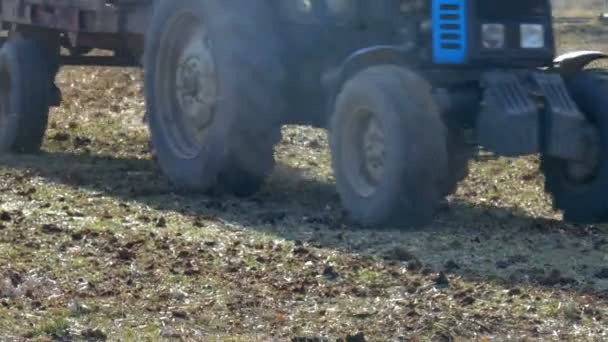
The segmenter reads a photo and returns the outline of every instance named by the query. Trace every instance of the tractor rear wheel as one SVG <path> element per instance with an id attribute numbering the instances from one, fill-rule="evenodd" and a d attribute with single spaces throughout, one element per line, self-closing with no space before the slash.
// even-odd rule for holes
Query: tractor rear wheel
<path id="1" fill-rule="evenodd" d="M 281 56 L 281 42 L 276 24 L 276 16 L 269 1 L 172 0 L 158 2 L 146 36 L 146 49 L 144 58 L 147 117 L 154 149 L 162 170 L 179 189 L 190 191 L 206 191 L 219 186 L 223 190 L 239 195 L 250 195 L 257 191 L 274 165 L 274 146 L 280 139 L 280 119 L 284 111 L 282 91 L 286 74 Z"/>
<path id="2" fill-rule="evenodd" d="M 337 98 L 330 126 L 330 142 L 337 189 L 343 204 L 350 215 L 359 223 L 370 226 L 383 225 L 421 226 L 431 222 L 442 197 L 446 183 L 448 162 L 446 135 L 447 131 L 434 102 L 428 82 L 405 68 L 394 66 L 375 66 L 364 70 L 347 82 Z"/>

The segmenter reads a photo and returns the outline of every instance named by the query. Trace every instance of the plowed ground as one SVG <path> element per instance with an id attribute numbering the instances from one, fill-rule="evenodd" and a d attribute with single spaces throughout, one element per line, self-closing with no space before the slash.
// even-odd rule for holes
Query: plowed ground
<path id="1" fill-rule="evenodd" d="M 537 158 L 474 160 L 471 174 L 430 227 L 423 230 L 369 230 L 347 224 L 334 189 L 325 132 L 304 127 L 286 127 L 276 154 L 279 166 L 261 193 L 250 199 L 177 196 L 160 173 L 149 150 L 139 69 L 64 68 L 58 78 L 64 97 L 64 106 L 53 111 L 43 155 L 2 158 L 0 170 L 0 340 L 107 340 L 140 341 L 154 340 L 249 341 L 288 340 L 294 337 L 337 337 L 362 333 L 369 341 L 400 340 L 605 340 L 608 336 L 608 231 L 605 226 L 577 226 L 563 223 L 544 193 Z M 608 29 L 565 26 L 558 29 L 560 50 L 599 49 L 608 46 Z"/>

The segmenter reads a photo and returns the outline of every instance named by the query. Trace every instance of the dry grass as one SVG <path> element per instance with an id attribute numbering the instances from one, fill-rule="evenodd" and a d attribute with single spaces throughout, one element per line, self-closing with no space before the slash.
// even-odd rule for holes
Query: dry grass
<path id="1" fill-rule="evenodd" d="M 472 163 L 472 174 L 431 227 L 423 230 L 368 230 L 346 225 L 335 193 L 324 131 L 288 126 L 276 153 L 280 165 L 261 194 L 250 200 L 227 198 L 185 197 L 174 195 L 152 160 L 147 146 L 147 132 L 140 119 L 143 113 L 139 70 L 67 67 L 58 78 L 66 103 L 54 112 L 43 155 L 3 159 L 0 176 L 0 340 L 143 340 L 267 341 L 274 337 L 285 340 L 295 336 L 328 336 L 334 338 L 362 331 L 369 341 L 399 340 L 598 340 L 607 339 L 608 233 L 603 226 L 575 226 L 563 223 L 543 192 L 536 158 L 506 159 Z M 559 29 L 562 48 L 599 47 L 604 31 L 579 31 L 570 27 Z"/>
<path id="2" fill-rule="evenodd" d="M 579 7 L 575 8 L 561 10 L 554 11 L 554 16 L 560 18 L 560 17 L 565 18 L 570 18 L 593 17 L 598 17 L 604 11 L 599 11 L 592 8 L 588 8 Z"/>
<path id="3" fill-rule="evenodd" d="M 555 16 L 570 17 L 584 17 L 588 16 L 592 17 L 596 17 L 608 9 L 608 3 L 604 0 L 579 0 L 575 1 L 567 0 L 552 0 L 554 12 Z"/>

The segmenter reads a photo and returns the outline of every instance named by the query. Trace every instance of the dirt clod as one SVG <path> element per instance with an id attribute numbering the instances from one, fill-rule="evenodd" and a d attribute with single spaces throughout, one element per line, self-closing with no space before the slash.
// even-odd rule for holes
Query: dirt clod
<path id="1" fill-rule="evenodd" d="M 86 329 L 81 332 L 81 336 L 87 340 L 88 341 L 106 341 L 107 339 L 107 335 L 102 331 L 98 329 Z"/>
<path id="2" fill-rule="evenodd" d="M 323 272 L 323 276 L 328 279 L 330 280 L 334 280 L 339 277 L 339 275 L 334 269 L 332 266 L 326 266 Z"/>
<path id="3" fill-rule="evenodd" d="M 308 255 L 310 252 L 310 250 L 302 246 L 298 246 L 300 247 L 295 247 L 292 252 L 294 256 L 301 256 Z"/>
<path id="4" fill-rule="evenodd" d="M 76 136 L 73 140 L 73 145 L 76 149 L 84 147 L 91 145 L 92 141 L 91 139 L 86 137 Z"/>
<path id="5" fill-rule="evenodd" d="M 347 335 L 347 336 L 343 338 L 339 338 L 336 342 L 365 342 L 366 340 L 363 332 L 360 332 L 354 335 Z"/>
<path id="6" fill-rule="evenodd" d="M 445 287 L 449 286 L 450 282 L 447 276 L 444 272 L 439 272 L 439 274 L 432 278 L 435 284 L 436 285 L 440 287 Z"/>
<path id="7" fill-rule="evenodd" d="M 161 217 L 156 220 L 156 227 L 163 228 L 167 227 L 167 223 L 165 218 L 163 217 Z"/>
<path id="8" fill-rule="evenodd" d="M 475 303 L 475 298 L 471 296 L 467 296 L 465 297 L 459 301 L 460 304 L 466 306 L 471 305 Z"/>
<path id="9" fill-rule="evenodd" d="M 72 240 L 77 241 L 79 241 L 83 239 L 84 238 L 84 234 L 83 236 L 82 232 L 75 232 L 71 234 Z"/>
<path id="10" fill-rule="evenodd" d="M 173 311 L 172 313 L 173 317 L 180 319 L 187 319 L 188 317 L 188 316 L 187 312 L 183 311 Z"/>
<path id="11" fill-rule="evenodd" d="M 117 257 L 122 260 L 126 260 L 125 261 L 131 260 L 135 258 L 135 254 L 132 250 L 125 248 L 120 248 L 117 253 Z"/>
<path id="12" fill-rule="evenodd" d="M 12 217 L 10 213 L 6 211 L 2 211 L 0 214 L 0 221 L 6 222 L 10 222 L 12 219 Z"/>
<path id="13" fill-rule="evenodd" d="M 55 224 L 44 224 L 41 227 L 41 229 L 44 233 L 49 234 L 57 234 L 63 232 L 63 229 L 57 225 Z"/>
<path id="14" fill-rule="evenodd" d="M 59 132 L 52 136 L 51 135 L 51 139 L 58 142 L 65 142 L 69 140 L 70 140 L 71 137 L 70 134 L 63 132 Z"/>
<path id="15" fill-rule="evenodd" d="M 511 296 L 518 296 L 522 294 L 522 290 L 518 288 L 513 288 L 508 291 L 508 295 Z"/>

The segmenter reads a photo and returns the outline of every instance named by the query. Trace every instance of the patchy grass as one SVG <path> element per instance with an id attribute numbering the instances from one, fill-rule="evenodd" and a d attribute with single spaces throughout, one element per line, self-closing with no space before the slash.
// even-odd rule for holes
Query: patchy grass
<path id="1" fill-rule="evenodd" d="M 128 69 L 66 68 L 58 78 L 66 103 L 54 111 L 42 155 L 3 158 L 0 173 L 0 340 L 150 340 L 265 341 L 277 336 L 281 341 L 296 336 L 328 336 L 332 338 L 363 332 L 369 340 L 554 340 L 599 340 L 607 338 L 608 234 L 604 226 L 577 226 L 563 223 L 543 191 L 537 158 L 499 159 L 472 162 L 472 173 L 431 227 L 421 230 L 368 230 L 346 224 L 333 185 L 325 132 L 301 127 L 285 127 L 283 141 L 277 148 L 278 167 L 261 193 L 250 199 L 176 196 L 153 162 L 142 121 L 141 71 Z M 560 27 L 560 48 L 603 47 L 604 31 L 582 31 Z"/>
<path id="2" fill-rule="evenodd" d="M 554 16 L 561 18 L 582 18 L 586 17 L 589 18 L 593 17 L 594 18 L 599 16 L 604 11 L 593 8 L 583 8 L 585 7 L 580 7 L 558 10 L 554 11 Z"/>

